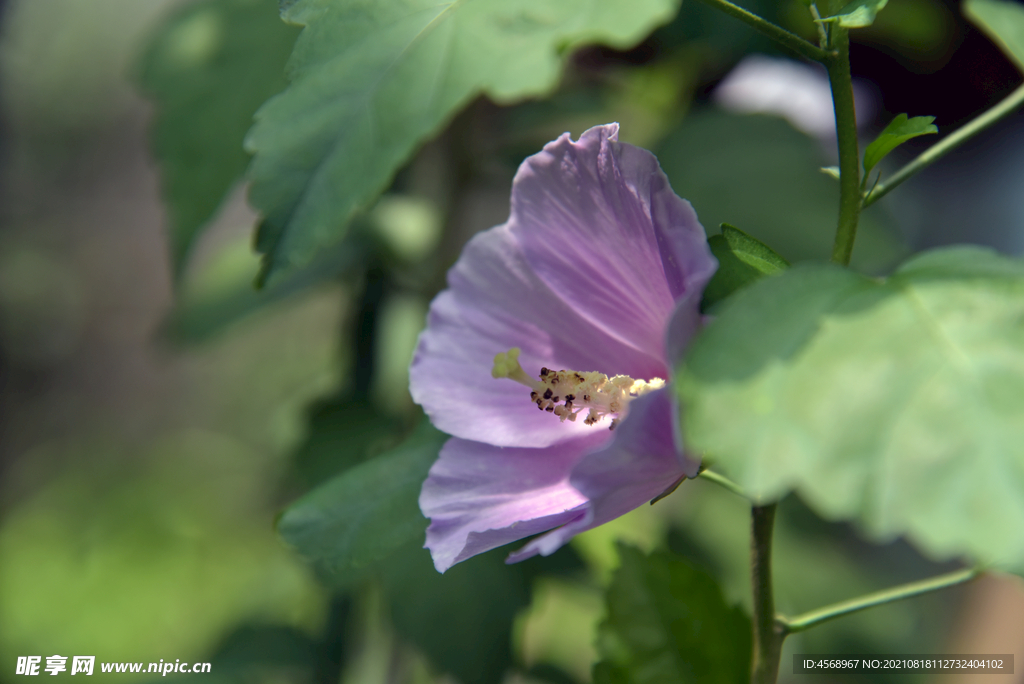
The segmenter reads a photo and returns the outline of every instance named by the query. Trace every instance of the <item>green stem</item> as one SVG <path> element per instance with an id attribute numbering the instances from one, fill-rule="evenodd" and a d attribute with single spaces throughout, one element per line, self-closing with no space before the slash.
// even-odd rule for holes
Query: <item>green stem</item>
<path id="1" fill-rule="evenodd" d="M 852 254 L 861 209 L 860 166 L 856 120 L 849 55 L 849 30 L 837 25 L 832 28 L 833 46 L 836 50 L 835 56 L 828 59 L 826 63 L 831 87 L 835 113 L 840 174 L 840 196 L 839 217 L 832 257 L 834 263 L 848 265 Z"/>
<path id="2" fill-rule="evenodd" d="M 823 62 L 828 58 L 829 53 L 797 35 L 792 33 L 781 27 L 726 0 L 701 0 L 706 4 L 744 22 L 755 29 L 800 55 L 814 61 Z"/>
<path id="3" fill-rule="evenodd" d="M 828 42 L 828 36 L 820 15 L 816 6 L 813 2 L 809 7 L 809 9 L 819 35 L 819 44 L 823 49 L 827 48 Z"/>
<path id="4" fill-rule="evenodd" d="M 748 498 L 740 486 L 721 475 L 708 469 L 703 469 L 697 475 L 720 486 L 735 494 Z"/>
<path id="5" fill-rule="evenodd" d="M 776 511 L 776 503 L 763 506 L 753 506 L 751 510 L 752 523 L 751 558 L 753 601 L 753 650 L 751 684 L 776 684 L 782 647 L 785 636 L 783 624 L 778 621 L 775 614 L 771 567 L 773 530 Z"/>
<path id="6" fill-rule="evenodd" d="M 969 569 L 951 573 L 922 581 L 914 582 L 866 595 L 862 597 L 838 603 L 800 615 L 794 618 L 781 620 L 785 633 L 789 634 L 803 631 L 830 620 L 884 604 L 909 598 L 959 584 L 971 580 L 980 574 L 980 570 Z"/>
<path id="7" fill-rule="evenodd" d="M 894 174 L 883 183 L 879 183 L 866 197 L 863 203 L 865 207 L 871 205 L 914 174 L 937 160 L 970 138 L 1017 109 L 1024 101 L 1024 86 L 1020 86 L 1002 101 L 953 133 L 936 143 Z"/>

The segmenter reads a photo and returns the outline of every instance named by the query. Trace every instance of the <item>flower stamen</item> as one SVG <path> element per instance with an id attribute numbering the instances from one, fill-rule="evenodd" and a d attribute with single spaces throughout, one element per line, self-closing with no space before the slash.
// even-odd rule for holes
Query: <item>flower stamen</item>
<path id="1" fill-rule="evenodd" d="M 530 399 L 540 410 L 555 414 L 563 422 L 567 419 L 573 423 L 582 412 L 588 412 L 583 421 L 585 425 L 593 425 L 606 417 L 610 417 L 609 429 L 613 430 L 626 415 L 631 400 L 665 386 L 665 379 L 637 380 L 625 375 L 608 376 L 597 371 L 553 370 L 542 367 L 537 381 L 528 376 L 519 363 L 520 348 L 512 348 L 507 352 L 496 354 L 491 377 L 511 379 L 531 389 Z"/>

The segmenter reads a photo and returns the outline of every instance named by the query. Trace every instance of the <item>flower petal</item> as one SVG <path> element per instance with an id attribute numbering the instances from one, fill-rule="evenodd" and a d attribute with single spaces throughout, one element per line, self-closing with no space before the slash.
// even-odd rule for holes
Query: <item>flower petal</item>
<path id="1" fill-rule="evenodd" d="M 515 346 L 521 349 L 520 363 L 528 374 L 537 376 L 542 367 L 631 375 L 636 378 L 668 377 L 661 340 L 670 309 L 658 332 L 659 348 L 655 357 L 612 337 L 581 318 L 560 295 L 539 281 L 523 258 L 517 237 L 505 225 L 474 236 L 449 274 L 449 287 L 432 302 L 426 330 L 422 332 L 410 370 L 410 389 L 414 400 L 423 407 L 435 426 L 453 436 L 503 446 L 526 446 L 541 447 L 588 433 L 591 429 L 581 423 L 560 422 L 555 416 L 539 411 L 529 398 L 530 390 L 507 379 L 494 380 L 490 374 L 494 355 Z"/>
<path id="2" fill-rule="evenodd" d="M 586 498 L 569 483 L 570 473 L 585 455 L 607 441 L 608 430 L 599 430 L 586 437 L 547 448 L 503 448 L 456 438 L 450 439 L 443 447 L 422 488 L 419 503 L 424 515 L 430 519 L 425 547 L 430 549 L 436 568 L 442 572 L 461 560 L 508 543 L 571 522 L 582 515 Z"/>
<path id="3" fill-rule="evenodd" d="M 667 326 L 666 343 L 666 353 L 669 364 L 673 365 L 678 362 L 690 341 L 706 320 L 700 312 L 700 304 L 703 294 L 705 282 L 700 287 L 684 294 L 678 302 Z"/>
<path id="4" fill-rule="evenodd" d="M 663 360 L 666 324 L 680 298 L 702 290 L 717 266 L 692 206 L 674 193 L 655 156 L 647 150 L 617 142 L 618 124 L 589 128 L 576 143 L 566 133 L 523 163 L 514 179 L 509 226 L 519 239 L 527 262 L 536 275 L 583 317 L 607 335 Z"/>
<path id="5" fill-rule="evenodd" d="M 617 124 L 591 128 L 575 143 L 566 134 L 523 163 L 514 181 L 510 222 L 473 237 L 449 275 L 449 288 L 435 299 L 410 370 L 411 394 L 439 429 L 460 438 L 503 446 L 545 446 L 584 435 L 586 426 L 561 422 L 536 410 L 527 391 L 508 380 L 492 380 L 490 371 L 494 355 L 515 346 L 523 350 L 519 360 L 528 374 L 536 375 L 542 367 L 629 375 L 638 379 L 667 378 L 665 327 L 679 299 L 687 301 L 695 321 L 701 291 L 717 266 L 691 206 L 674 194 L 652 153 L 616 141 Z"/>
<path id="6" fill-rule="evenodd" d="M 533 541 L 509 556 L 508 562 L 517 562 L 538 554 L 550 555 L 577 534 L 608 522 L 656 498 L 683 477 L 695 477 L 700 463 L 684 455 L 675 426 L 675 408 L 670 389 L 666 388 L 638 398 L 631 403 L 629 415 L 615 431 L 613 440 L 604 448 L 586 455 L 573 471 L 569 482 L 588 499 L 585 515 Z"/>

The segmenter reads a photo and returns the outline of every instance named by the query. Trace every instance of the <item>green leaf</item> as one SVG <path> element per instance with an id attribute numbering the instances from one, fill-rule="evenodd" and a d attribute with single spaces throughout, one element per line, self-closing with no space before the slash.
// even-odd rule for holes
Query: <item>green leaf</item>
<path id="1" fill-rule="evenodd" d="M 427 474 L 447 436 L 424 422 L 405 443 L 372 460 L 350 468 L 289 506 L 279 517 L 277 528 L 286 541 L 328 573 L 339 575 L 362 568 L 385 557 L 409 541 L 422 538 L 426 525 L 418 505 L 418 494 Z"/>
<path id="2" fill-rule="evenodd" d="M 865 177 L 886 156 L 894 149 L 908 140 L 922 135 L 938 133 L 938 129 L 933 124 L 935 117 L 929 116 L 920 116 L 909 120 L 907 114 L 903 113 L 894 118 L 871 144 L 865 150 L 863 162 Z"/>
<path id="3" fill-rule="evenodd" d="M 241 145 L 256 110 L 267 98 L 285 88 L 284 66 L 298 32 L 280 21 L 275 0 L 205 0 L 188 5 L 159 28 L 141 62 L 140 86 L 158 110 L 151 133 L 154 153 L 161 168 L 163 192 L 170 217 L 170 245 L 175 275 L 182 272 L 190 247 L 219 207 L 225 195 L 242 176 L 250 159 Z"/>
<path id="4" fill-rule="evenodd" d="M 515 616 L 528 606 L 530 572 L 524 564 L 506 565 L 504 561 L 508 549 L 497 549 L 459 564 L 442 574 L 435 571 L 428 551 L 420 547 L 423 541 L 418 540 L 399 552 L 380 569 L 391 611 L 391 619 L 397 632 L 418 647 L 439 670 L 455 675 L 459 681 L 480 684 L 500 684 L 509 668 L 513 666 L 512 629 Z"/>
<path id="5" fill-rule="evenodd" d="M 706 288 L 702 299 L 702 308 L 706 309 L 729 296 L 737 290 L 767 275 L 772 275 L 790 266 L 785 260 L 764 244 L 740 230 L 728 224 L 722 224 L 720 235 L 711 236 L 708 240 L 712 252 L 719 263 L 718 269 Z"/>
<path id="6" fill-rule="evenodd" d="M 965 0 L 963 7 L 964 14 L 987 34 L 1016 65 L 1024 73 L 1024 7 L 1020 3 L 1000 0 Z"/>
<path id="7" fill-rule="evenodd" d="M 822 21 L 829 22 L 837 22 L 845 28 L 860 28 L 870 26 L 875 20 L 876 16 L 886 5 L 889 0 L 855 0 L 844 6 L 837 14 L 823 18 Z"/>
<path id="8" fill-rule="evenodd" d="M 686 437 L 692 449 L 712 455 L 717 465 L 753 496 L 771 501 L 794 489 L 820 516 L 833 520 L 856 520 L 876 540 L 905 535 L 929 555 L 942 559 L 965 554 L 978 561 L 1021 570 L 1024 565 L 1024 410 L 1024 263 L 976 247 L 938 250 L 911 259 L 886 281 L 871 279 L 831 265 L 802 265 L 758 282 L 731 298 L 692 344 L 687 357 L 678 369 L 676 385 L 686 408 Z"/>
<path id="9" fill-rule="evenodd" d="M 657 148 L 657 155 L 676 192 L 692 203 L 704 227 L 726 223 L 743 227 L 744 231 L 772 248 L 790 262 L 830 259 L 839 197 L 839 185 L 819 171 L 823 161 L 819 144 L 778 117 L 759 115 L 740 115 L 708 111 L 693 113 Z M 862 214 L 853 262 L 855 267 L 872 273 L 887 270 L 896 264 L 904 250 L 884 207 L 872 206 Z"/>
<path id="10" fill-rule="evenodd" d="M 289 64 L 290 86 L 260 109 L 246 145 L 256 154 L 249 173 L 252 182 L 250 201 L 265 216 L 257 235 L 257 249 L 265 255 L 264 276 L 305 263 L 321 247 L 340 238 L 353 214 L 386 188 L 394 174 L 420 143 L 439 131 L 457 110 L 482 93 L 502 104 L 551 91 L 558 79 L 563 58 L 576 44 L 599 42 L 624 49 L 673 16 L 679 0 L 641 0 L 626 4 L 612 0 L 485 0 L 436 2 L 432 0 L 296 0 L 282 7 L 285 21 L 305 26 Z"/>
<path id="11" fill-rule="evenodd" d="M 636 548 L 620 546 L 621 563 L 606 594 L 607 617 L 599 629 L 598 646 L 603 658 L 594 668 L 594 683 L 669 684 L 689 682 L 732 683 L 746 681 L 750 673 L 751 622 L 740 608 L 727 606 L 717 585 L 710 576 L 671 554 L 658 551 L 646 557 Z"/>

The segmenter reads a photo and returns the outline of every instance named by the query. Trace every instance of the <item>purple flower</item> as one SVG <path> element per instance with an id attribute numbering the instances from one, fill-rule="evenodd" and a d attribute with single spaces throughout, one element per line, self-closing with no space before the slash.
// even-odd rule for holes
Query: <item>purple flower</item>
<path id="1" fill-rule="evenodd" d="M 440 572 L 470 556 L 551 529 L 509 557 L 509 562 L 552 553 L 576 534 L 621 516 L 696 473 L 699 463 L 683 454 L 671 393 L 665 386 L 671 364 L 700 324 L 699 304 L 703 289 L 717 266 L 691 205 L 675 195 L 652 153 L 617 141 L 617 123 L 588 129 L 576 143 L 566 133 L 521 164 L 513 183 L 509 221 L 473 237 L 448 275 L 448 288 L 434 300 L 411 367 L 411 392 L 437 428 L 453 436 L 443 447 L 422 488 L 419 504 L 430 523 L 425 544 Z"/>

